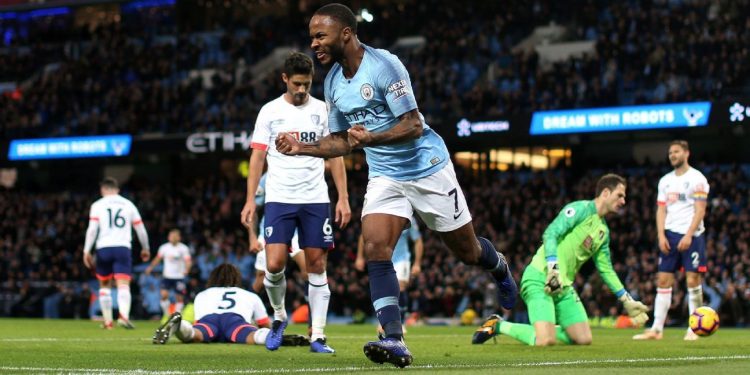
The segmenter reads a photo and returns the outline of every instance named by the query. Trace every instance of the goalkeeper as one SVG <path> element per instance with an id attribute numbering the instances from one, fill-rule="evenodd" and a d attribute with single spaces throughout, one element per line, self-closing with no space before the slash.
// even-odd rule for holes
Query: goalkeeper
<path id="1" fill-rule="evenodd" d="M 626 180 L 616 174 L 607 174 L 600 178 L 596 186 L 596 198 L 592 200 L 578 201 L 567 204 L 543 233 L 543 243 L 524 272 L 521 283 L 521 295 L 527 306 L 531 325 L 506 322 L 498 315 L 491 315 L 474 334 L 472 344 L 481 344 L 500 333 L 507 335 L 529 345 L 546 346 L 558 343 L 586 345 L 592 343 L 592 335 L 585 309 L 572 285 L 576 274 L 582 265 L 592 257 L 607 287 L 622 301 L 628 314 L 637 325 L 643 325 L 648 319 L 647 306 L 632 299 L 614 271 L 611 263 L 609 243 L 609 230 L 603 218 L 609 214 L 615 213 L 625 204 Z"/>

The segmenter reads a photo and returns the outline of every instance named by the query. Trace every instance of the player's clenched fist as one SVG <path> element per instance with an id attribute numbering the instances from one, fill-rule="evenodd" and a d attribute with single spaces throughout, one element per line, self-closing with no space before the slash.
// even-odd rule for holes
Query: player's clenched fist
<path id="1" fill-rule="evenodd" d="M 348 131 L 348 138 L 350 146 L 354 148 L 367 146 L 372 140 L 372 134 L 364 126 L 360 125 L 353 125 Z"/>
<path id="2" fill-rule="evenodd" d="M 298 155 L 301 148 L 301 144 L 289 133 L 282 132 L 278 134 L 275 142 L 277 151 L 283 154 L 288 155 Z"/>

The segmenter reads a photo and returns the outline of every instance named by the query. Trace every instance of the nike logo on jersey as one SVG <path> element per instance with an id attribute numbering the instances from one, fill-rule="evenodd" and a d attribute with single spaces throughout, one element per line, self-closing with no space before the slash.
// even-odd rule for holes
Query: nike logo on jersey
<path id="1" fill-rule="evenodd" d="M 464 211 L 465 210 L 461 210 L 458 214 L 454 214 L 453 216 L 455 221 L 458 217 L 460 217 L 461 216 Z"/>

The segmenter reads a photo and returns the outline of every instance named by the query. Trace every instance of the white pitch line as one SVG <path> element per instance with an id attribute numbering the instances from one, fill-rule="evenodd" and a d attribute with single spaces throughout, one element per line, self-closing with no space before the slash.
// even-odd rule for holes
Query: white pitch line
<path id="1" fill-rule="evenodd" d="M 149 341 L 152 339 L 146 338 L 5 338 L 0 340 L 0 342 L 108 342 L 131 341 Z"/>
<path id="2" fill-rule="evenodd" d="M 312 368 L 245 369 L 221 370 L 156 370 L 134 369 L 130 370 L 112 369 L 62 368 L 0 366 L 0 371 L 12 371 L 39 372 L 100 374 L 167 375 L 213 375 L 239 373 L 246 374 L 269 373 L 306 373 L 310 372 L 321 373 L 348 371 L 378 371 L 390 368 L 390 367 L 371 367 L 356 366 Z M 566 366 L 587 364 L 611 364 L 634 363 L 692 361 L 741 360 L 750 360 L 750 355 L 729 355 L 727 356 L 692 356 L 657 358 L 639 358 L 576 360 L 564 361 L 523 362 L 511 363 L 473 364 L 439 365 L 416 365 L 409 368 L 422 369 L 474 369 L 504 367 L 533 367 L 556 366 Z"/>

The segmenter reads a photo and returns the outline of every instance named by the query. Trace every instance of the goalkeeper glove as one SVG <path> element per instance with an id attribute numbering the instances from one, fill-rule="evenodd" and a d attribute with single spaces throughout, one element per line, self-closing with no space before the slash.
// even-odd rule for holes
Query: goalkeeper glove
<path id="1" fill-rule="evenodd" d="M 649 309 L 646 305 L 639 301 L 634 300 L 627 291 L 626 293 L 619 297 L 619 300 L 622 301 L 624 307 L 630 317 L 634 323 L 638 326 L 642 326 L 647 322 L 649 318 L 647 314 Z"/>
<path id="2" fill-rule="evenodd" d="M 550 295 L 559 295 L 562 291 L 562 286 L 560 282 L 560 278 L 558 265 L 556 261 L 547 261 L 547 276 L 545 286 L 545 292 Z"/>

